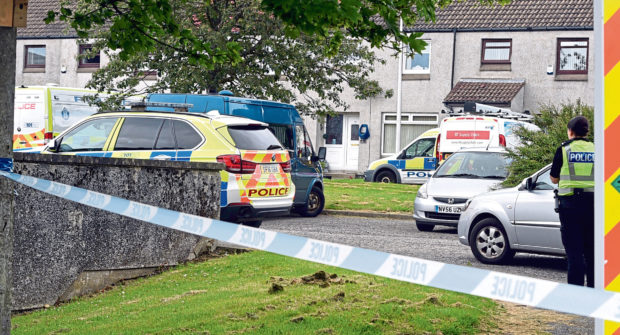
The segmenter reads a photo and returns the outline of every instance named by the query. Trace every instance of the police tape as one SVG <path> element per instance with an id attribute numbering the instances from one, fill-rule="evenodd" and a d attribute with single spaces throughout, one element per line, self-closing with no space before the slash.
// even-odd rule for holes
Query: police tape
<path id="1" fill-rule="evenodd" d="M 620 322 L 620 293 L 590 288 L 463 266 L 454 265 L 349 246 L 234 224 L 218 220 L 182 213 L 47 180 L 1 171 L 0 175 L 43 192 L 102 210 L 185 232 L 256 249 L 323 264 L 422 285 L 562 312 Z"/>

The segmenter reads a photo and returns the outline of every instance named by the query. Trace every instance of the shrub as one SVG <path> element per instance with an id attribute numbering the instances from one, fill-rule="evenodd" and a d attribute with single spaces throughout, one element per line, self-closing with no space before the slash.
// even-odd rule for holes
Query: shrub
<path id="1" fill-rule="evenodd" d="M 512 160 L 509 169 L 509 176 L 504 183 L 505 186 L 514 186 L 518 184 L 525 178 L 548 164 L 552 163 L 555 152 L 563 142 L 568 140 L 567 133 L 567 124 L 574 116 L 583 115 L 590 121 L 590 131 L 588 135 L 588 140 L 593 141 L 594 127 L 593 118 L 594 112 L 593 107 L 581 103 L 579 99 L 575 103 L 560 104 L 560 106 L 552 105 L 543 105 L 540 110 L 534 117 L 533 123 L 539 127 L 542 131 L 535 131 L 526 129 L 522 127 L 515 129 L 514 133 L 520 140 L 523 145 L 512 149 L 508 149 L 508 155 Z"/>

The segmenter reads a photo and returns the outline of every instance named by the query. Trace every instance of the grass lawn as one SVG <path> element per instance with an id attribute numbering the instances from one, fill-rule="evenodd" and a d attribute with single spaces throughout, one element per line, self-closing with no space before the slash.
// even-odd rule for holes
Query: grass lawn
<path id="1" fill-rule="evenodd" d="M 89 297 L 79 298 L 73 302 L 13 317 L 13 334 L 238 334 L 242 333 L 263 334 L 465 334 L 486 333 L 495 328 L 501 308 L 492 300 L 430 288 L 293 259 L 264 252 L 256 251 L 178 266 L 159 275 L 122 283 L 102 293 Z M 315 273 L 325 271 L 327 277 Z"/>
<path id="2" fill-rule="evenodd" d="M 324 179 L 324 193 L 326 201 L 325 208 L 339 210 L 355 210 L 381 212 L 401 213 L 405 213 L 409 214 L 413 213 L 413 205 L 418 189 L 421 185 L 394 184 L 366 182 L 362 179 Z"/>

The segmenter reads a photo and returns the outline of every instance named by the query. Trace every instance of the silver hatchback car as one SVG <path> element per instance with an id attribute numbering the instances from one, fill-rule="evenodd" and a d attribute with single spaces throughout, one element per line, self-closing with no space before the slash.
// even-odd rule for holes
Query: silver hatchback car
<path id="1" fill-rule="evenodd" d="M 559 216 L 554 210 L 554 191 L 557 187 L 550 181 L 550 164 L 525 180 L 516 187 L 480 194 L 467 203 L 465 211 L 461 214 L 458 224 L 458 234 L 460 242 L 470 247 L 475 257 L 484 264 L 498 264 L 507 262 L 513 257 L 516 251 L 557 255 L 564 255 L 565 253 L 561 238 Z"/>
<path id="2" fill-rule="evenodd" d="M 507 177 L 507 168 L 508 160 L 505 155 L 506 151 L 502 148 L 473 148 L 471 149 L 463 149 L 453 154 L 443 163 L 426 183 L 420 187 L 414 202 L 414 211 L 413 216 L 420 231 L 430 231 L 437 225 L 456 226 L 467 201 L 474 196 L 481 193 L 487 192 Z"/>

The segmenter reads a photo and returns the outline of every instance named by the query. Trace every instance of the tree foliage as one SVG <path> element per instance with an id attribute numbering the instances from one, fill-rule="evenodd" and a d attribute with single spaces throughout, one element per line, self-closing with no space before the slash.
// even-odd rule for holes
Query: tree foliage
<path id="1" fill-rule="evenodd" d="M 555 152 L 562 143 L 568 140 L 567 133 L 567 124 L 574 116 L 583 115 L 590 121 L 590 131 L 587 137 L 589 141 L 593 141 L 594 131 L 593 127 L 594 115 L 593 107 L 583 104 L 579 99 L 574 103 L 569 103 L 558 105 L 546 105 L 542 106 L 538 114 L 535 115 L 533 123 L 541 129 L 541 131 L 529 130 L 523 127 L 515 128 L 515 135 L 517 135 L 523 145 L 508 150 L 508 155 L 512 160 L 511 164 L 509 168 L 510 174 L 504 184 L 508 186 L 513 186 L 518 184 L 525 178 L 548 164 L 552 163 Z"/>
<path id="2" fill-rule="evenodd" d="M 324 43 L 324 38 L 302 34 L 295 39 L 288 37 L 281 20 L 263 11 L 258 0 L 214 0 L 200 3 L 179 2 L 172 8 L 173 20 L 182 29 L 186 29 L 202 43 L 218 49 L 226 48 L 232 42 L 240 48 L 239 59 L 235 64 L 224 62 L 215 63 L 208 67 L 192 61 L 191 57 L 170 46 L 176 37 L 165 38 L 161 46 L 154 51 L 135 51 L 130 55 L 123 55 L 107 49 L 106 41 L 112 38 L 113 32 L 105 30 L 99 33 L 93 52 L 103 49 L 111 59 L 108 65 L 94 73 L 87 86 L 102 91 L 118 91 L 124 94 L 115 97 L 120 99 L 128 95 L 167 91 L 183 93 L 195 93 L 216 92 L 223 89 L 232 91 L 237 95 L 294 103 L 301 113 L 320 116 L 330 112 L 347 110 L 348 106 L 341 97 L 346 87 L 351 87 L 358 99 L 364 99 L 382 94 L 391 95 L 390 91 L 384 92 L 377 81 L 369 80 L 374 64 L 385 62 L 377 57 L 368 46 L 357 39 L 346 39 L 341 42 L 338 54 L 327 56 L 329 45 Z M 154 72 L 158 73 L 158 80 L 154 83 L 144 81 L 145 76 Z M 139 92 L 135 87 L 144 87 Z"/>
<path id="3" fill-rule="evenodd" d="M 421 52 L 424 48 L 426 43 L 420 39 L 421 33 L 403 33 L 400 28 L 400 19 L 407 26 L 412 26 L 419 21 L 431 22 L 435 20 L 435 11 L 449 4 L 454 0 L 261 0 L 260 5 L 263 10 L 281 19 L 288 37 L 295 38 L 303 34 L 323 39 L 326 44 L 328 54 L 333 55 L 337 53 L 346 36 L 366 40 L 373 47 L 391 47 L 400 52 L 400 42 L 409 45 L 412 51 Z M 85 11 L 75 10 L 75 1 L 65 0 L 59 11 L 50 11 L 46 22 L 51 22 L 57 19 L 68 22 L 83 38 L 104 27 L 110 31 L 109 37 L 106 43 L 109 49 L 120 49 L 119 57 L 124 59 L 134 52 L 151 52 L 164 44 L 176 48 L 178 53 L 185 53 L 190 61 L 212 68 L 217 63 L 239 61 L 239 46 L 233 42 L 225 45 L 214 46 L 194 36 L 191 30 L 175 21 L 174 5 L 204 5 L 212 2 L 207 0 L 82 0 L 88 6 Z M 476 0 L 482 4 L 508 4 L 511 0 Z"/>

